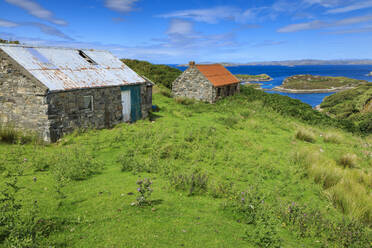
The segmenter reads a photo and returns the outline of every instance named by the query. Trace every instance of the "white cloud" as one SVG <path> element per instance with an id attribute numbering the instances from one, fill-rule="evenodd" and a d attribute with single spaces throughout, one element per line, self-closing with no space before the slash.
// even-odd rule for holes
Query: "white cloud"
<path id="1" fill-rule="evenodd" d="M 310 30 L 323 28 L 327 28 L 334 27 L 351 25 L 356 24 L 368 22 L 372 21 L 372 15 L 367 15 L 369 16 L 361 16 L 349 18 L 344 19 L 332 22 L 323 22 L 319 20 L 316 20 L 309 22 L 294 24 L 289 25 L 278 29 L 278 32 L 283 33 L 296 32 L 306 30 Z"/>
<path id="2" fill-rule="evenodd" d="M 118 12 L 125 13 L 133 11 L 133 7 L 134 3 L 138 2 L 140 0 L 105 0 L 105 6 L 110 9 Z"/>
<path id="3" fill-rule="evenodd" d="M 362 1 L 364 2 L 359 2 L 351 5 L 345 6 L 347 7 L 343 7 L 332 9 L 327 11 L 327 13 L 334 14 L 344 13 L 353 11 L 362 9 L 371 8 L 372 8 L 372 1 Z"/>
<path id="4" fill-rule="evenodd" d="M 283 33 L 294 32 L 306 30 L 317 29 L 327 26 L 327 24 L 318 20 L 313 21 L 304 23 L 292 24 L 279 29 L 278 32 Z"/>
<path id="5" fill-rule="evenodd" d="M 164 18 L 179 18 L 188 19 L 200 22 L 204 22 L 212 24 L 218 23 L 220 19 L 221 20 L 237 20 L 242 14 L 241 10 L 233 7 L 225 6 L 219 6 L 214 8 L 204 9 L 194 9 L 178 11 L 158 16 Z"/>
<path id="6" fill-rule="evenodd" d="M 181 34 L 186 35 L 184 34 L 189 34 L 193 33 L 193 25 L 191 22 L 183 20 L 177 19 L 173 19 L 170 23 L 170 25 L 167 32 L 169 34 Z"/>
<path id="7" fill-rule="evenodd" d="M 54 14 L 50 11 L 45 9 L 37 3 L 33 1 L 29 0 L 4 0 L 10 4 L 14 5 L 21 8 L 25 10 L 30 14 L 38 18 L 46 20 L 54 24 L 61 25 L 67 25 L 67 22 L 63 20 L 54 18 Z"/>
<path id="8" fill-rule="evenodd" d="M 4 27 L 8 28 L 17 27 L 18 25 L 18 24 L 13 22 L 1 19 L 0 20 L 0 27 Z"/>

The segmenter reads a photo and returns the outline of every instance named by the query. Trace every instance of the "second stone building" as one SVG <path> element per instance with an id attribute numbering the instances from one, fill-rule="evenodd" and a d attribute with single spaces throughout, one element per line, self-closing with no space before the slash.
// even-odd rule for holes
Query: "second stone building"
<path id="1" fill-rule="evenodd" d="M 190 62 L 188 67 L 173 83 L 172 88 L 172 92 L 175 97 L 185 97 L 207 102 L 212 103 L 216 102 L 219 99 L 224 97 L 233 95 L 240 91 L 240 80 L 232 74 L 223 66 L 219 64 L 201 65 L 196 65 L 195 62 Z"/>

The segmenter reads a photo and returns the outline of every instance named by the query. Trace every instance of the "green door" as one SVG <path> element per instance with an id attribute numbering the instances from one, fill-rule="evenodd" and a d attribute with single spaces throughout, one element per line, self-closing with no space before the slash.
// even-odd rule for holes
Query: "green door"
<path id="1" fill-rule="evenodd" d="M 141 119 L 142 118 L 141 107 L 141 90 L 140 85 L 135 85 L 131 86 L 127 85 L 129 86 L 122 86 L 121 89 L 122 93 L 124 91 L 130 91 L 131 110 L 130 112 L 131 122 L 134 122 Z"/>

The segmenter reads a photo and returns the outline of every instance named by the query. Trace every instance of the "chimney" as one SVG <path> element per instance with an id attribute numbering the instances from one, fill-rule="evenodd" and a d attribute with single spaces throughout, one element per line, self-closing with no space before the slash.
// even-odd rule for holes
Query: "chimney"
<path id="1" fill-rule="evenodd" d="M 195 61 L 190 61 L 189 64 L 190 67 L 194 67 L 195 65 Z"/>

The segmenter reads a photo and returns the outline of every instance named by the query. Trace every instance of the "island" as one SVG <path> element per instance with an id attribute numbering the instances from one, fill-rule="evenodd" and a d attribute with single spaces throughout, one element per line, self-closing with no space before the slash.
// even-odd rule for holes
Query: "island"
<path id="1" fill-rule="evenodd" d="M 286 78 L 281 86 L 278 86 L 272 89 L 275 91 L 293 93 L 318 93 L 337 92 L 345 90 L 352 89 L 360 85 L 368 83 L 368 81 L 364 80 L 353 79 L 345 77 L 316 76 L 312 75 L 297 75 Z"/>
<path id="2" fill-rule="evenodd" d="M 238 79 L 244 82 L 265 82 L 274 80 L 270 77 L 270 76 L 266 74 L 252 75 L 240 74 L 236 74 L 238 75 L 235 75 Z"/>
<path id="3" fill-rule="evenodd" d="M 371 71 L 368 75 L 367 73 L 368 76 L 372 76 L 372 72 Z"/>

